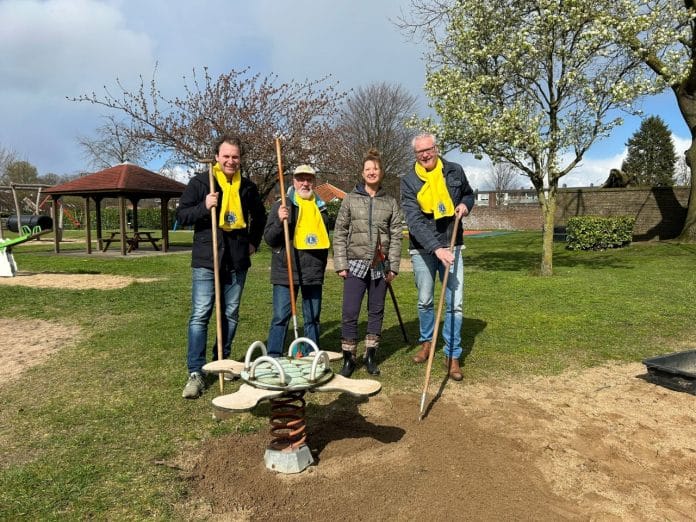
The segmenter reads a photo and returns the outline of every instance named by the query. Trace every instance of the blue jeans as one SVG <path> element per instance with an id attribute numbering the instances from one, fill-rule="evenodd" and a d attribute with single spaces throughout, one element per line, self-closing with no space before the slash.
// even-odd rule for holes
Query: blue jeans
<path id="1" fill-rule="evenodd" d="M 450 269 L 445 297 L 446 305 L 444 324 L 441 337 L 444 341 L 444 353 L 446 357 L 458 359 L 462 355 L 461 332 L 463 317 L 462 310 L 464 287 L 463 259 L 461 255 L 461 246 L 456 246 L 454 252 L 455 260 Z M 433 302 L 436 272 L 442 282 L 445 267 L 434 254 L 412 254 L 413 272 L 418 293 L 419 337 L 419 342 L 431 341 L 433 337 L 435 320 Z"/>
<path id="2" fill-rule="evenodd" d="M 192 268 L 192 310 L 188 327 L 188 342 L 187 363 L 189 372 L 200 372 L 202 367 L 206 362 L 206 352 L 208 325 L 215 305 L 215 291 L 214 270 L 205 268 Z M 246 270 L 219 274 L 221 278 L 220 284 L 221 288 L 220 304 L 221 308 L 221 323 L 223 346 L 223 358 L 229 357 L 239 318 L 239 307 L 247 273 Z M 217 349 L 215 344 L 213 351 L 213 360 L 217 360 Z"/>
<path id="3" fill-rule="evenodd" d="M 284 351 L 287 328 L 292 312 L 290 300 L 290 286 L 274 284 L 273 289 L 273 315 L 268 336 L 267 349 L 269 356 L 280 357 Z M 302 294 L 303 326 L 303 336 L 313 340 L 319 347 L 321 305 L 322 301 L 322 285 L 294 285 L 294 295 L 297 300 L 298 288 Z M 311 348 L 303 346 L 302 350 L 305 355 L 310 352 Z"/>

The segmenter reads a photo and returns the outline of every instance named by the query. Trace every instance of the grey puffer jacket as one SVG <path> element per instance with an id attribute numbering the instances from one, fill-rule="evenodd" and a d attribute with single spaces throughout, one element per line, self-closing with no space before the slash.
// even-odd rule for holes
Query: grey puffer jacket
<path id="1" fill-rule="evenodd" d="M 373 260 L 378 239 L 381 241 L 383 251 L 389 262 L 389 270 L 398 274 L 401 256 L 402 226 L 402 214 L 396 199 L 386 194 L 382 188 L 371 198 L 362 185 L 358 186 L 344 198 L 338 213 L 333 235 L 334 269 L 337 272 L 348 269 L 348 260 Z"/>

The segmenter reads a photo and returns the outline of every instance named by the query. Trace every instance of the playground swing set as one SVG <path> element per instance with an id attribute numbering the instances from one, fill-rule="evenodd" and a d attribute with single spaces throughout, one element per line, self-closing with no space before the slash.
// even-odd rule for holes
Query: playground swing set
<path id="1" fill-rule="evenodd" d="M 6 226 L 8 230 L 20 234 L 12 238 L 4 238 L 2 223 L 0 221 L 0 277 L 14 277 L 17 272 L 17 266 L 12 253 L 13 247 L 31 240 L 39 240 L 42 235 L 53 231 L 53 219 L 49 216 L 38 213 L 49 198 L 48 196 L 40 203 L 41 189 L 48 185 L 24 184 L 17 184 L 13 183 L 8 186 L 0 186 L 0 190 L 12 192 L 16 214 L 7 218 Z M 16 190 L 37 190 L 36 203 L 27 197 L 22 200 L 24 204 L 33 209 L 34 214 L 22 215 Z"/>

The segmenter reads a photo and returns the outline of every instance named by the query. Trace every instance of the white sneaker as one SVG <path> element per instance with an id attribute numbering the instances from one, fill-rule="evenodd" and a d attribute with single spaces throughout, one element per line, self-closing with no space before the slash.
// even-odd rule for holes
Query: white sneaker
<path id="1" fill-rule="evenodd" d="M 183 390 L 182 397 L 189 399 L 195 399 L 199 397 L 203 392 L 205 388 L 205 383 L 202 374 L 198 372 L 191 373 L 187 382 Z"/>

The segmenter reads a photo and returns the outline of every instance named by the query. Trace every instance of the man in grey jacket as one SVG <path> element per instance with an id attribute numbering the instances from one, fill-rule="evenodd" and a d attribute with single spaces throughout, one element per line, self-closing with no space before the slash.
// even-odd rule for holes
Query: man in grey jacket
<path id="1" fill-rule="evenodd" d="M 464 280 L 462 255 L 463 237 L 461 226 L 456 235 L 454 252 L 449 249 L 456 216 L 463 217 L 468 215 L 474 204 L 473 191 L 461 166 L 440 158 L 434 135 L 425 133 L 417 135 L 412 141 L 416 162 L 413 169 L 405 174 L 401 182 L 401 203 L 409 231 L 409 245 L 418 297 L 419 333 L 420 350 L 412 359 L 417 363 L 423 363 L 428 359 L 432 345 L 435 319 L 433 305 L 436 272 L 442 281 L 445 271 L 449 269 L 446 294 L 446 310 L 443 331 L 445 362 L 450 378 L 459 381 L 463 378 L 459 362 L 462 352 L 461 338 Z"/>

